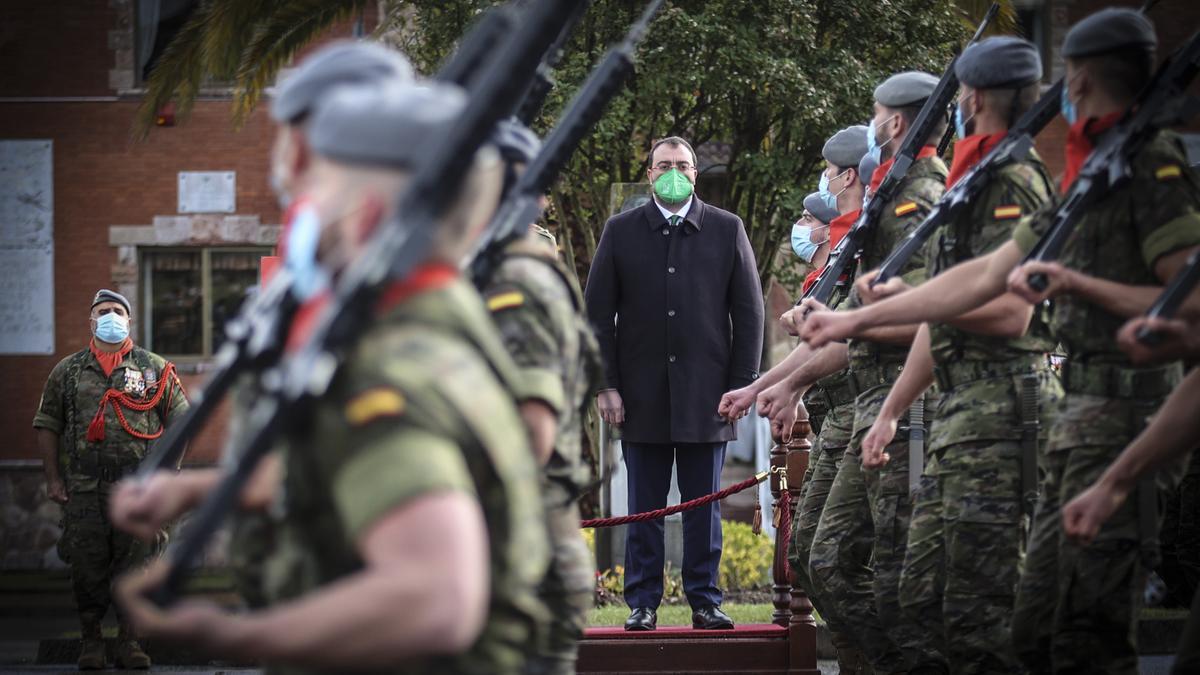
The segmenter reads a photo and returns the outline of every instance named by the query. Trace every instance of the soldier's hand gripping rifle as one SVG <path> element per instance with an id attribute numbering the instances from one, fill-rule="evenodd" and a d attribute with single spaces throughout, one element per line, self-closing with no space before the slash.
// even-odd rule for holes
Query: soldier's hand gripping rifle
<path id="1" fill-rule="evenodd" d="M 945 121 L 948 107 L 957 92 L 958 80 L 954 70 L 959 56 L 955 55 L 907 133 L 887 174 L 856 221 L 835 249 L 831 252 L 829 261 L 804 298 L 812 298 L 823 304 L 827 304 L 841 276 L 848 271 L 852 260 L 857 258 L 868 236 L 881 216 L 884 206 L 892 201 L 919 151 L 926 143 L 936 126 Z M 968 44 L 978 41 L 1000 7 L 997 3 L 993 3 Z"/>
<path id="2" fill-rule="evenodd" d="M 242 306 L 237 316 L 225 325 L 225 339 L 214 358 L 212 374 L 185 414 L 168 426 L 161 437 L 154 442 L 147 456 L 139 465 L 136 478 L 144 480 L 159 469 L 173 469 L 180 463 L 189 440 L 195 437 L 239 378 L 256 375 L 277 361 L 298 303 L 291 290 L 292 278 L 287 267 L 282 267 L 265 287 Z M 512 7 L 502 6 L 488 10 L 462 40 L 459 47 L 436 74 L 435 79 L 465 86 L 483 69 L 488 59 L 493 57 L 501 41 L 512 34 L 516 21 Z M 532 82 L 531 73 L 521 82 Z"/>
<path id="3" fill-rule="evenodd" d="M 553 130 L 548 134 L 540 151 L 527 167 L 491 221 L 477 247 L 471 263 L 471 276 L 476 286 L 482 288 L 488 281 L 506 246 L 525 235 L 530 224 L 542 216 L 541 198 L 554 182 L 583 139 L 589 134 L 603 114 L 609 102 L 618 94 L 633 71 L 635 51 L 665 0 L 653 0 L 628 32 L 622 42 L 609 50 L 565 108 Z"/>
<path id="4" fill-rule="evenodd" d="M 1200 250 L 1192 253 L 1182 269 L 1177 272 L 1167 286 L 1146 313 L 1146 317 L 1168 319 L 1174 317 L 1180 307 L 1195 289 L 1200 280 Z M 1161 341 L 1161 335 L 1147 327 L 1142 327 L 1137 331 L 1136 336 L 1140 343 L 1149 346 L 1157 346 Z"/>
<path id="5" fill-rule="evenodd" d="M 1185 93 L 1200 66 L 1200 31 L 1162 64 L 1131 107 L 1120 119 L 1116 126 L 1102 136 L 1054 214 L 1048 229 L 1022 262 L 1057 260 L 1079 219 L 1095 201 L 1129 179 L 1131 160 L 1155 135 L 1161 128 L 1181 123 L 1197 113 L 1197 100 Z M 1045 290 L 1049 282 L 1043 273 L 1033 273 L 1026 279 L 1030 287 L 1038 291 Z"/>
<path id="6" fill-rule="evenodd" d="M 466 107 L 444 134 L 430 137 L 428 150 L 423 152 L 396 210 L 398 223 L 388 223 L 372 236 L 362 255 L 340 274 L 332 301 L 321 310 L 310 337 L 299 350 L 287 353 L 261 377 L 263 391 L 249 412 L 244 446 L 233 449 L 234 461 L 165 554 L 167 569 L 163 583 L 150 596 L 159 605 L 171 603 L 192 566 L 239 496 L 247 480 L 282 432 L 311 419 L 312 404 L 325 392 L 338 371 L 341 355 L 355 343 L 372 319 L 372 310 L 385 285 L 392 279 L 405 278 L 414 267 L 426 259 L 434 234 L 434 222 L 453 205 L 466 174 L 461 170 L 463 157 L 472 157 L 489 137 L 497 121 L 519 101 L 546 48 L 570 16 L 571 5 L 557 0 L 537 0 L 524 10 L 516 32 L 486 61 L 483 72 L 472 80 Z"/>

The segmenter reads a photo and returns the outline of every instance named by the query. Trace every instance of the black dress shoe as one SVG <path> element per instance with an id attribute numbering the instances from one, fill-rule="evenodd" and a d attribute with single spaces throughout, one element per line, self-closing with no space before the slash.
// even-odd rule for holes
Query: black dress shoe
<path id="1" fill-rule="evenodd" d="M 625 631 L 646 631 L 655 630 L 657 618 L 655 609 L 642 607 L 644 608 L 635 608 L 625 622 L 624 627 Z"/>
<path id="2" fill-rule="evenodd" d="M 692 610 L 693 628 L 697 629 L 712 630 L 725 630 L 734 628 L 734 624 L 730 617 L 721 610 L 719 606 L 715 605 L 709 605 Z"/>

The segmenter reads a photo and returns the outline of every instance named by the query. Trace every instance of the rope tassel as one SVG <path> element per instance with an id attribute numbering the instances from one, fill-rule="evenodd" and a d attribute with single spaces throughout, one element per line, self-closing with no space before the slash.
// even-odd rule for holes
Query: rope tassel
<path id="1" fill-rule="evenodd" d="M 146 434 L 133 429 L 123 413 L 122 408 L 142 412 L 155 408 L 160 402 L 164 394 L 176 381 L 174 364 L 168 363 L 162 373 L 159 387 L 154 396 L 145 401 L 139 401 L 116 389 L 109 388 L 101 398 L 97 411 L 89 425 L 86 434 L 87 441 L 93 443 L 101 443 L 106 439 L 105 410 L 111 404 L 118 421 L 125 432 L 134 437 L 144 440 L 153 440 L 162 435 L 164 429 L 161 425 L 157 432 Z"/>

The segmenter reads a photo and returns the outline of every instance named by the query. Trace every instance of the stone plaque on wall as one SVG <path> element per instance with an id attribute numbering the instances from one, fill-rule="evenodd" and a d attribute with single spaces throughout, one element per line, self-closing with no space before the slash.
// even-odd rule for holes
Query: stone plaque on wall
<path id="1" fill-rule="evenodd" d="M 53 171 L 52 140 L 7 140 L 0 142 L 0 354 L 54 354 L 54 306 Z"/>
<path id="2" fill-rule="evenodd" d="M 200 172 L 178 172 L 178 212 L 183 213 L 234 213 L 236 209 L 236 172 Z"/>

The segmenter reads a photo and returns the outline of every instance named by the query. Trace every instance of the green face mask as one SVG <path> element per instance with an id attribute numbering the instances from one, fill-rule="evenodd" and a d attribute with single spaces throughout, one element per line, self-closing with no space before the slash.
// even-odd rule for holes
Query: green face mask
<path id="1" fill-rule="evenodd" d="M 673 168 L 655 180 L 653 185 L 655 193 L 664 203 L 673 205 L 683 203 L 692 195 L 694 189 L 690 179 L 677 169 Z"/>

